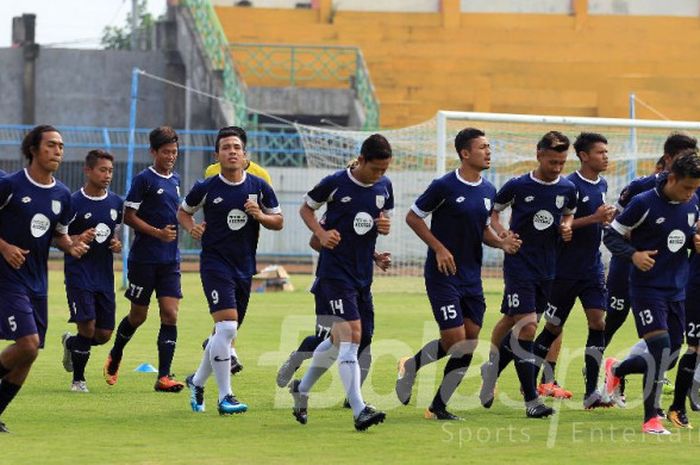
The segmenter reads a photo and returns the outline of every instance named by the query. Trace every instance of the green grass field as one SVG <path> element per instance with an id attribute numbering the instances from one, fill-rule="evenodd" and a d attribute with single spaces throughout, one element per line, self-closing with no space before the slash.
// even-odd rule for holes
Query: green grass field
<path id="1" fill-rule="evenodd" d="M 491 411 L 479 407 L 477 394 L 480 384 L 478 368 L 484 358 L 491 329 L 498 316 L 502 284 L 495 280 L 487 282 L 487 314 L 481 347 L 464 382 L 451 402 L 451 409 L 466 418 L 465 422 L 440 423 L 423 419 L 423 411 L 432 398 L 445 362 L 421 369 L 409 407 L 400 406 L 393 393 L 397 357 L 410 354 L 438 334 L 419 278 L 379 278 L 374 287 L 376 318 L 373 369 L 363 389 L 365 399 L 389 413 L 386 422 L 363 433 L 354 432 L 350 410 L 341 409 L 342 386 L 334 366 L 311 397 L 309 423 L 303 427 L 292 419 L 290 394 L 274 385 L 277 366 L 313 328 L 312 296 L 307 292 L 310 276 L 294 276 L 295 293 L 254 294 L 237 344 L 245 370 L 233 378 L 234 392 L 251 407 L 246 414 L 220 418 L 215 409 L 216 385 L 212 378 L 207 386 L 208 412 L 196 415 L 190 411 L 187 390 L 176 395 L 153 392 L 154 375 L 132 371 L 141 362 L 157 363 L 155 339 L 159 323 L 155 312 L 134 337 L 126 350 L 118 385 L 106 386 L 100 373 L 109 347 L 94 347 L 86 373 L 90 394 L 70 393 L 70 375 L 62 369 L 60 335 L 69 328 L 61 273 L 51 273 L 50 322 L 47 346 L 36 362 L 27 384 L 3 417 L 13 434 L 0 436 L 0 464 L 195 464 L 256 463 L 503 463 L 510 460 L 520 463 L 647 463 L 672 457 L 677 462 L 693 458 L 700 439 L 700 430 L 687 431 L 660 438 L 641 435 L 640 378 L 628 382 L 629 408 L 585 412 L 581 405 L 583 386 L 581 371 L 586 330 L 583 312 L 574 310 L 570 319 L 557 372 L 558 381 L 574 391 L 574 400 L 555 403 L 559 413 L 548 420 L 526 420 L 513 368 L 509 366 L 499 384 L 499 396 Z M 198 366 L 202 342 L 213 326 L 195 272 L 183 275 L 183 299 L 180 312 L 179 339 L 173 370 L 181 380 Z M 620 355 L 636 340 L 631 320 L 619 333 L 608 353 Z M 125 299 L 119 298 L 117 321 L 128 311 Z"/>

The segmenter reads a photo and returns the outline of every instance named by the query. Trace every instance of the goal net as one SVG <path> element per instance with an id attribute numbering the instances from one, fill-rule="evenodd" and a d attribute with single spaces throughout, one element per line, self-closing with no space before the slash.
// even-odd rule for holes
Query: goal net
<path id="1" fill-rule="evenodd" d="M 609 184 L 608 201 L 614 203 L 623 187 L 636 177 L 654 172 L 656 162 L 663 153 L 663 143 L 671 132 L 686 132 L 692 135 L 700 130 L 700 123 L 690 122 L 510 114 L 440 111 L 435 118 L 418 125 L 399 129 L 380 131 L 391 143 L 394 153 L 394 159 L 387 174 L 392 180 L 395 192 L 395 212 L 391 235 L 380 238 L 378 248 L 392 251 L 395 273 L 401 275 L 421 274 L 427 248 L 405 224 L 404 217 L 412 204 L 434 178 L 458 167 L 459 161 L 454 148 L 454 137 L 462 128 L 470 126 L 484 130 L 490 142 L 492 153 L 491 167 L 483 176 L 499 188 L 510 178 L 534 169 L 536 165 L 536 144 L 543 134 L 552 130 L 561 131 L 569 137 L 572 143 L 580 132 L 595 132 L 603 134 L 608 140 L 610 163 L 605 176 Z M 301 136 L 309 167 L 329 171 L 342 168 L 358 154 L 361 143 L 371 132 L 334 129 L 295 125 Z M 502 252 L 485 247 L 484 262 L 486 272 L 499 272 L 502 261 Z M 577 169 L 579 163 L 572 146 L 565 169 L 565 175 Z"/>

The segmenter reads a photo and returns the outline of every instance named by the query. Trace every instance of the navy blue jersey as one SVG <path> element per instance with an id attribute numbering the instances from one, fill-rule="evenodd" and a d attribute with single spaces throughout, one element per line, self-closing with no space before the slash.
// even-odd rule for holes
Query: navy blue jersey
<path id="1" fill-rule="evenodd" d="M 73 216 L 71 210 L 71 194 L 67 187 L 55 179 L 50 185 L 39 184 L 31 179 L 26 168 L 0 179 L 0 237 L 10 244 L 29 251 L 25 262 L 19 270 L 13 269 L 5 260 L 0 258 L 0 286 L 7 289 L 29 290 L 33 295 L 47 295 L 47 262 L 50 245 L 55 232 L 62 234 L 67 234 L 69 224 Z"/>
<path id="2" fill-rule="evenodd" d="M 192 214 L 202 207 L 206 226 L 202 239 L 202 247 L 200 265 L 202 272 L 220 272 L 236 278 L 249 278 L 256 273 L 256 252 L 261 224 L 245 213 L 244 204 L 250 199 L 255 199 L 265 214 L 279 214 L 281 210 L 273 189 L 262 179 L 245 172 L 242 180 L 236 184 L 227 180 L 220 174 L 197 182 L 184 199 L 182 205 L 183 210 Z"/>
<path id="3" fill-rule="evenodd" d="M 341 280 L 352 286 L 364 287 L 371 284 L 373 272 L 373 256 L 378 232 L 373 221 L 383 212 L 387 216 L 391 215 L 394 206 L 393 189 L 390 180 L 385 176 L 373 184 L 363 184 L 352 176 L 349 168 L 337 172 L 326 177 L 305 195 L 306 204 L 315 211 L 325 203 L 327 207 L 324 226 L 326 230 L 337 230 L 341 237 L 340 243 L 332 250 L 322 247 L 316 274 L 319 278 Z"/>
<path id="4" fill-rule="evenodd" d="M 0 170 L 0 178 L 3 177 L 5 177 L 8 173 L 3 170 Z"/>
<path id="5" fill-rule="evenodd" d="M 696 232 L 695 224 L 698 219 L 698 198 L 694 195 L 690 201 L 685 203 L 671 202 L 661 194 L 660 187 L 637 195 L 611 225 L 614 230 L 628 238 L 630 243 L 637 251 L 654 250 L 659 251 L 654 257 L 655 264 L 649 271 L 643 272 L 633 266 L 630 273 L 630 293 L 633 297 L 660 298 L 671 300 L 683 300 L 685 295 L 685 287 L 688 277 L 688 249 L 693 246 L 692 235 Z"/>
<path id="6" fill-rule="evenodd" d="M 67 287 L 91 291 L 101 291 L 110 293 L 114 291 L 113 254 L 109 248 L 111 239 L 115 236 L 116 227 L 122 223 L 123 200 L 111 191 L 100 197 L 89 197 L 82 188 L 71 195 L 71 203 L 75 218 L 69 227 L 68 232 L 71 236 L 80 234 L 88 229 L 95 228 L 96 238 L 89 244 L 90 250 L 78 260 L 66 253 L 64 262 L 65 282 Z"/>
<path id="7" fill-rule="evenodd" d="M 149 167 L 137 175 L 133 180 L 123 206 L 136 210 L 139 218 L 155 228 L 161 229 L 168 225 L 179 225 L 176 216 L 180 202 L 179 198 L 180 194 L 179 189 L 180 181 L 179 176 L 175 173 L 165 176 L 158 173 L 153 167 Z M 154 264 L 179 262 L 180 258 L 177 239 L 166 243 L 150 235 L 136 231 L 129 255 L 129 261 L 140 263 L 149 263 Z"/>
<path id="8" fill-rule="evenodd" d="M 692 246 L 689 261 L 689 273 L 687 287 L 688 288 L 700 289 L 700 255 L 695 250 Z M 700 189 L 698 189 L 695 194 L 700 200 Z"/>
<path id="9" fill-rule="evenodd" d="M 559 228 L 562 216 L 576 213 L 576 188 L 572 182 L 559 176 L 555 181 L 547 182 L 535 178 L 531 172 L 509 180 L 496 195 L 494 210 L 500 212 L 510 206 L 512 210 L 509 229 L 518 234 L 522 241 L 522 245 L 517 253 L 512 255 L 506 254 L 504 261 L 504 272 L 514 278 L 526 281 L 537 281 L 555 278 L 557 243 L 560 237 Z"/>
<path id="10" fill-rule="evenodd" d="M 560 279 L 580 279 L 588 277 L 594 277 L 603 273 L 603 267 L 600 250 L 603 228 L 601 222 L 580 228 L 574 229 L 571 242 L 562 242 L 557 262 L 556 277 Z M 577 200 L 575 219 L 589 216 L 595 213 L 599 207 L 605 203 L 607 190 L 607 181 L 599 176 L 595 182 L 583 177 L 577 170 L 566 178 L 576 186 Z"/>
<path id="11" fill-rule="evenodd" d="M 469 182 L 461 178 L 457 169 L 433 181 L 426 190 L 415 202 L 411 209 L 418 217 L 425 218 L 432 214 L 430 229 L 432 233 L 453 255 L 457 269 L 457 274 L 449 277 L 439 272 L 434 251 L 429 247 L 425 264 L 424 275 L 426 279 L 445 279 L 458 286 L 473 288 L 476 293 L 482 293 L 481 270 L 483 251 L 482 245 L 484 230 L 488 225 L 496 190 L 492 184 L 483 178 L 476 182 Z"/>
<path id="12" fill-rule="evenodd" d="M 615 206 L 619 212 L 622 212 L 636 195 L 654 188 L 658 181 L 659 173 L 640 177 L 635 179 L 621 191 L 617 202 Z"/>

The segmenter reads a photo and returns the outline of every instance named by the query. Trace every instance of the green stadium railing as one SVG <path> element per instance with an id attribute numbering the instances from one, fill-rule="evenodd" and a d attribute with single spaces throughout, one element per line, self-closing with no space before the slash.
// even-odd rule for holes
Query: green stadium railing
<path id="1" fill-rule="evenodd" d="M 249 83 L 258 82 L 264 85 L 281 85 L 293 87 L 329 87 L 350 86 L 355 92 L 364 112 L 365 118 L 362 129 L 373 130 L 379 128 L 379 105 L 366 63 L 360 49 L 356 47 L 336 46 L 290 45 L 253 43 L 230 43 L 229 47 L 240 73 Z"/>

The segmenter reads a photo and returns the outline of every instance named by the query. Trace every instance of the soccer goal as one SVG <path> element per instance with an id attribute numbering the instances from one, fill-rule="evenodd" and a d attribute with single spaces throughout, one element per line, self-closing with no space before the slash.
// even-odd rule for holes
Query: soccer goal
<path id="1" fill-rule="evenodd" d="M 498 188 L 510 178 L 535 168 L 536 143 L 543 134 L 551 130 L 561 131 L 573 141 L 580 132 L 599 132 L 608 139 L 610 163 L 605 175 L 609 185 L 608 202 L 614 202 L 622 188 L 634 178 L 654 172 L 656 162 L 663 153 L 663 144 L 670 132 L 679 131 L 695 135 L 700 131 L 700 122 L 534 115 L 504 114 L 449 111 L 439 111 L 433 119 L 411 127 L 380 131 L 390 142 L 394 151 L 394 160 L 388 174 L 394 185 L 396 206 L 391 236 L 380 238 L 378 247 L 393 252 L 395 273 L 400 275 L 421 274 L 426 247 L 404 223 L 404 216 L 416 198 L 427 186 L 432 179 L 458 167 L 459 162 L 454 146 L 454 137 L 464 127 L 476 127 L 485 131 L 492 147 L 492 167 L 483 175 Z M 296 125 L 297 130 L 301 136 L 309 167 L 329 170 L 342 168 L 358 154 L 361 143 L 371 133 L 366 131 L 352 131 Z M 484 258 L 487 271 L 499 271 L 502 257 L 500 251 L 487 248 Z M 565 169 L 566 174 L 576 170 L 579 164 L 572 147 Z"/>

